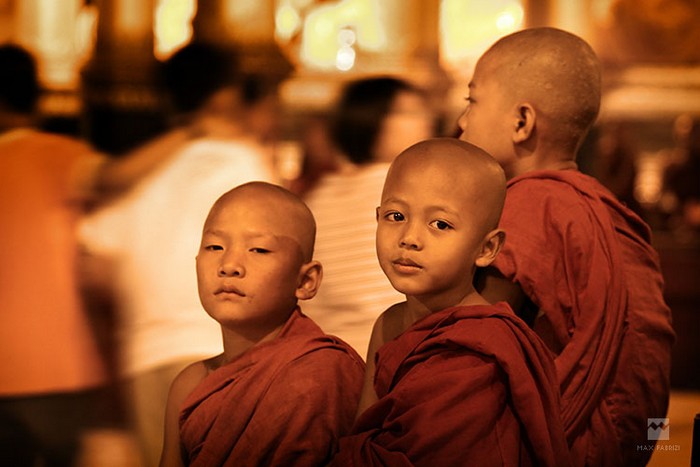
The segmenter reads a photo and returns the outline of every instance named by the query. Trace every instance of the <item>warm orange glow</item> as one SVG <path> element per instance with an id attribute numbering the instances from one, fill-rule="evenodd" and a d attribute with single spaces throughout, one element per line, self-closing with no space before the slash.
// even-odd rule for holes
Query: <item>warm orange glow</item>
<path id="1" fill-rule="evenodd" d="M 302 25 L 302 20 L 297 10 L 288 2 L 280 5 L 277 10 L 275 18 L 275 22 L 276 34 L 279 39 L 285 41 L 289 40 L 298 32 Z"/>
<path id="2" fill-rule="evenodd" d="M 46 88 L 59 90 L 74 89 L 79 85 L 79 68 L 90 55 L 94 41 L 96 10 L 94 5 L 86 6 L 79 0 L 66 0 L 61 3 L 49 0 L 27 0 L 17 3 L 15 14 L 16 33 L 12 40 L 22 45 L 34 53 L 38 64 L 39 79 Z"/>
<path id="3" fill-rule="evenodd" d="M 386 46 L 386 36 L 381 20 L 381 9 L 377 0 L 343 0 L 335 2 L 327 2 L 310 9 L 304 21 L 301 43 L 300 58 L 306 67 L 318 69 L 335 69 L 346 71 L 354 66 L 356 53 L 355 46 L 368 51 L 379 51 Z M 290 1 L 282 6 L 278 12 L 277 37 L 282 38 L 290 34 L 289 29 L 284 29 L 285 24 L 280 25 L 279 14 L 282 9 L 284 15 L 292 16 L 288 9 L 294 9 Z"/>
<path id="4" fill-rule="evenodd" d="M 441 60 L 446 68 L 457 73 L 464 74 L 472 68 L 474 62 L 489 45 L 499 38 L 522 27 L 524 16 L 522 2 L 517 0 L 494 0 L 487 2 L 475 0 L 442 0 L 440 10 L 440 48 Z"/>
<path id="5" fill-rule="evenodd" d="M 144 31 L 150 31 L 151 27 L 150 23 L 150 16 L 146 16 L 142 14 L 143 5 L 142 0 L 122 0 L 113 3 L 114 7 L 117 28 L 121 37 L 127 40 L 142 40 Z"/>
<path id="6" fill-rule="evenodd" d="M 154 55 L 160 60 L 165 60 L 175 51 L 187 43 L 191 39 L 193 32 L 191 23 L 196 11 L 196 0 L 158 0 L 154 21 Z"/>
<path id="7" fill-rule="evenodd" d="M 662 193 L 663 173 L 662 161 L 650 154 L 644 154 L 637 162 L 637 177 L 635 183 L 635 198 L 644 205 L 653 205 L 659 202 Z"/>

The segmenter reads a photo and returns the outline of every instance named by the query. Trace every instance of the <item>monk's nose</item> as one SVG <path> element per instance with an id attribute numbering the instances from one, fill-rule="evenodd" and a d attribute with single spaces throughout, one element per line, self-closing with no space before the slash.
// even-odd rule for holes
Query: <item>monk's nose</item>
<path id="1" fill-rule="evenodd" d="M 222 277 L 243 277 L 245 274 L 245 268 L 241 260 L 233 254 L 228 254 L 223 258 L 218 270 L 218 275 Z"/>
<path id="2" fill-rule="evenodd" d="M 401 237 L 400 242 L 400 247 L 410 249 L 417 250 L 421 248 L 421 244 L 416 230 L 414 227 L 408 226 L 404 231 Z"/>

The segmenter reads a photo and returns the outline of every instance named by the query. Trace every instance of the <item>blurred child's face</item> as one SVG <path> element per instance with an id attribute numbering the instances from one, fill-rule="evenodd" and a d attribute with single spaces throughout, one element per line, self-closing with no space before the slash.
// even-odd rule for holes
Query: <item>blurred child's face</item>
<path id="1" fill-rule="evenodd" d="M 481 215 L 477 213 L 475 196 L 470 188 L 470 178 L 462 179 L 455 184 L 454 174 L 429 166 L 408 172 L 400 169 L 390 173 L 385 185 L 381 203 L 377 211 L 378 225 L 376 237 L 377 253 L 381 267 L 396 290 L 406 295 L 419 297 L 434 310 L 456 305 L 473 290 L 472 281 L 476 258 L 480 251 L 484 234 Z"/>
<path id="2" fill-rule="evenodd" d="M 460 117 L 458 122 L 462 132 L 460 139 L 480 147 L 493 156 L 504 169 L 507 175 L 512 175 L 510 167 L 516 160 L 512 138 L 515 124 L 513 103 L 494 78 L 494 73 L 489 64 L 482 59 L 478 62 L 469 86 L 469 92 L 466 109 Z"/>
<path id="3" fill-rule="evenodd" d="M 375 160 L 390 161 L 397 155 L 412 145 L 434 135 L 433 126 L 433 115 L 423 97 L 419 93 L 405 91 L 401 91 L 396 94 L 389 113 L 383 121 L 377 139 L 375 149 Z"/>
<path id="4" fill-rule="evenodd" d="M 254 195 L 239 196 L 215 208 L 206 223 L 196 263 L 200 301 L 209 315 L 223 325 L 242 330 L 262 330 L 284 323 L 296 304 L 296 291 L 300 278 L 300 269 L 305 261 L 299 241 L 295 239 L 287 225 L 290 220 L 273 208 L 274 201 L 266 200 L 264 195 Z"/>

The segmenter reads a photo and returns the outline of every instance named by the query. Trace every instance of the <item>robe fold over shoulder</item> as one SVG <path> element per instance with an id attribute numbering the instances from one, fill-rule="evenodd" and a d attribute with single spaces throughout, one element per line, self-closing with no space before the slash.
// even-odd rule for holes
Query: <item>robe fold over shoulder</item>
<path id="1" fill-rule="evenodd" d="M 556 376 L 551 353 L 544 344 L 504 302 L 493 306 L 463 306 L 449 308 L 420 320 L 402 334 L 379 349 L 376 358 L 375 389 L 379 400 L 359 417 L 350 436 L 341 439 L 340 450 L 332 465 L 438 466 L 493 465 L 525 466 L 530 465 L 569 466 L 569 454 L 561 419 Z"/>
<path id="2" fill-rule="evenodd" d="M 651 244 L 651 231 L 644 222 L 594 179 L 577 171 L 535 171 L 509 180 L 506 202 L 500 226 L 507 231 L 507 242 L 493 264 L 505 277 L 520 284 L 526 295 L 539 307 L 541 315 L 534 328 L 558 355 L 555 359 L 562 397 L 562 416 L 575 465 L 645 465 L 653 449 L 638 449 L 647 443 L 647 418 L 665 418 L 670 388 L 670 367 L 671 347 L 675 337 L 671 324 L 671 313 L 663 298 L 663 285 L 658 256 Z"/>
<path id="3" fill-rule="evenodd" d="M 252 348 L 233 361 L 211 373 L 186 399 L 180 414 L 180 435 L 187 466 L 259 466 L 263 465 L 316 466 L 325 465 L 336 449 L 338 439 L 349 432 L 356 412 L 363 379 L 364 362 L 350 346 L 339 339 L 325 334 L 316 324 L 297 309 L 275 339 Z"/>

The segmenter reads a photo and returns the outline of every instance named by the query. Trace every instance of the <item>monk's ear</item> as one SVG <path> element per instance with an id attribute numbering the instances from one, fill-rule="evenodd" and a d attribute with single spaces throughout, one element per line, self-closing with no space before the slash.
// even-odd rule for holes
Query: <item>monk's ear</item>
<path id="1" fill-rule="evenodd" d="M 501 229 L 494 229 L 485 236 L 481 246 L 481 250 L 477 256 L 474 264 L 479 267 L 485 267 L 491 264 L 495 259 L 501 248 L 505 242 L 505 232 Z"/>
<path id="2" fill-rule="evenodd" d="M 302 300 L 307 300 L 313 298 L 316 294 L 320 286 L 323 274 L 321 263 L 314 260 L 302 265 L 299 274 L 299 282 L 295 294 L 297 299 Z"/>
<path id="3" fill-rule="evenodd" d="M 517 106 L 514 124 L 514 129 L 512 138 L 514 143 L 518 144 L 523 142 L 530 138 L 534 130 L 537 116 L 535 110 L 531 104 L 526 102 L 520 104 Z"/>

